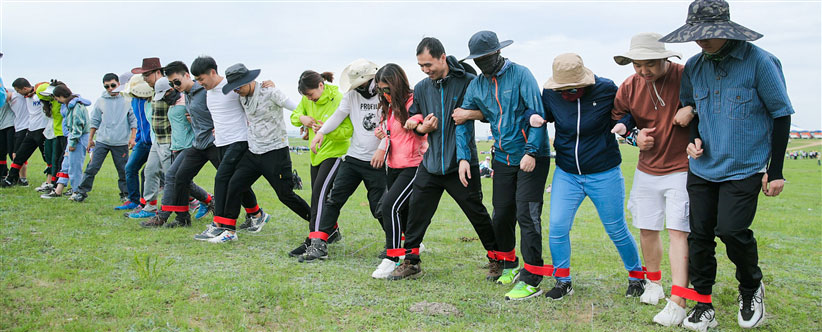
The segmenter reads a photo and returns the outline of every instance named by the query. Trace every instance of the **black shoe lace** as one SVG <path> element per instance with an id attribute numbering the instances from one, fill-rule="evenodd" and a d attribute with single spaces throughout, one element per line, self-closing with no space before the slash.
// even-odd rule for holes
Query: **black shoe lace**
<path id="1" fill-rule="evenodd" d="M 701 321 L 703 315 L 706 315 L 706 319 L 710 321 L 711 317 L 705 313 L 712 308 L 706 305 L 701 304 L 697 304 L 697 305 L 693 307 L 688 316 L 688 321 L 693 323 L 697 323 Z"/>

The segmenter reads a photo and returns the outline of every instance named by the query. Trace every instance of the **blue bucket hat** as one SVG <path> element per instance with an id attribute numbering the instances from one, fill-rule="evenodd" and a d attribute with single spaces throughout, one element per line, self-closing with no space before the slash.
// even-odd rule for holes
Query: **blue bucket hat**
<path id="1" fill-rule="evenodd" d="M 508 40 L 500 42 L 496 34 L 491 31 L 479 31 L 471 37 L 468 44 L 470 53 L 464 60 L 473 59 L 487 55 L 497 51 L 512 44 L 513 40 Z"/>
<path id="2" fill-rule="evenodd" d="M 662 38 L 658 41 L 666 43 L 682 43 L 692 41 L 717 38 L 738 40 L 753 41 L 762 37 L 763 35 L 736 23 L 730 20 L 729 4 L 723 0 L 696 0 L 690 4 L 686 24 Z"/>
<path id="3" fill-rule="evenodd" d="M 254 81 L 260 74 L 261 70 L 257 69 L 253 70 L 248 70 L 244 64 L 238 63 L 227 68 L 225 72 L 227 83 L 222 89 L 223 94 L 228 94 L 235 89 Z"/>

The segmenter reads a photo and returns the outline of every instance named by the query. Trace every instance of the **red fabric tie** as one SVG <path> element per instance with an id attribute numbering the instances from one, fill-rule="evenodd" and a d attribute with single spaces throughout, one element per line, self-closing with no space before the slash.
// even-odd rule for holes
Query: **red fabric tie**
<path id="1" fill-rule="evenodd" d="M 326 233 L 317 231 L 319 232 L 310 232 L 309 234 L 309 238 L 313 239 L 318 238 L 323 240 L 327 242 L 329 237 L 330 236 Z"/>
<path id="2" fill-rule="evenodd" d="M 406 254 L 406 250 L 403 248 L 397 248 L 395 249 L 387 249 L 387 256 L 390 257 L 398 257 L 403 256 Z"/>
<path id="3" fill-rule="evenodd" d="M 510 262 L 516 261 L 516 251 L 515 249 L 508 252 L 502 252 L 498 251 L 496 252 L 496 256 L 498 260 L 507 261 L 512 261 Z"/>
<path id="4" fill-rule="evenodd" d="M 569 277 L 570 275 L 570 268 L 555 268 L 554 271 L 554 277 Z"/>
<path id="5" fill-rule="evenodd" d="M 232 226 L 236 226 L 236 219 L 232 219 L 223 217 L 215 216 L 213 220 L 214 220 L 215 223 L 219 224 Z"/>
<path id="6" fill-rule="evenodd" d="M 258 205 L 252 208 L 245 208 L 246 213 L 251 214 L 256 214 L 260 209 Z"/>
<path id="7" fill-rule="evenodd" d="M 187 212 L 188 210 L 188 206 L 179 206 L 167 205 L 163 205 L 161 209 L 164 211 L 173 212 Z"/>
<path id="8" fill-rule="evenodd" d="M 552 276 L 554 273 L 554 269 L 553 265 L 536 266 L 525 263 L 524 265 L 524 269 L 531 273 L 536 275 L 547 276 Z"/>
<path id="9" fill-rule="evenodd" d="M 681 287 L 682 286 L 672 285 L 671 295 L 675 295 L 683 298 L 699 302 L 706 303 L 712 303 L 711 294 L 703 295 L 705 294 L 700 294 L 693 289 Z"/>

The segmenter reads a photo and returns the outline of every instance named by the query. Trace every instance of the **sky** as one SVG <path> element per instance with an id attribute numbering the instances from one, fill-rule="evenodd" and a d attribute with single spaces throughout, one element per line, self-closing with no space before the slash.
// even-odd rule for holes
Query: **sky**
<path id="1" fill-rule="evenodd" d="M 472 34 L 481 30 L 494 30 L 501 40 L 513 40 L 514 44 L 502 50 L 503 56 L 529 68 L 541 86 L 550 76 L 553 58 L 563 52 L 579 53 L 596 75 L 609 78 L 618 85 L 634 72 L 631 66 L 618 66 L 612 57 L 628 50 L 630 38 L 639 32 L 655 32 L 665 35 L 685 23 L 689 1 L 580 1 L 546 2 L 361 1 L 284 2 L 262 1 L 231 2 L 227 1 L 18 1 L 0 0 L 0 51 L 6 55 L 0 60 L 0 76 L 9 87 L 16 77 L 25 77 L 34 83 L 55 78 L 64 81 L 73 91 L 93 100 L 103 92 L 102 77 L 107 72 L 121 73 L 140 66 L 142 58 L 157 56 L 164 64 L 178 59 L 189 65 L 199 55 L 210 55 L 216 59 L 221 73 L 230 65 L 241 62 L 251 69 L 262 69 L 261 79 L 270 79 L 293 99 L 298 101 L 297 81 L 301 72 L 308 69 L 334 72 L 337 77 L 347 64 L 359 58 L 365 58 L 378 64 L 395 63 L 404 68 L 412 86 L 425 77 L 416 62 L 415 47 L 423 37 L 436 37 L 442 41 L 448 53 L 461 59 L 468 55 L 467 43 Z M 790 98 L 796 112 L 792 118 L 793 126 L 806 129 L 822 129 L 822 109 L 819 100 L 822 87 L 822 1 L 730 1 L 731 20 L 765 35 L 756 44 L 781 59 Z M 682 44 L 667 44 L 667 48 L 683 53 L 681 63 L 700 51 L 694 42 Z M 487 124 L 477 127 L 477 138 L 489 135 Z"/>

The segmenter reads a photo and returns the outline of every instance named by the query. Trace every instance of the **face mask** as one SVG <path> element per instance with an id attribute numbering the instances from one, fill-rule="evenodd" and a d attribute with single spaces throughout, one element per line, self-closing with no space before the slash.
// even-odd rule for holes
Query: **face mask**
<path id="1" fill-rule="evenodd" d="M 373 79 L 368 82 L 361 85 L 359 87 L 355 88 L 355 91 L 359 93 L 362 96 L 367 99 L 369 99 L 375 96 L 376 94 L 372 87 L 373 81 Z"/>
<path id="2" fill-rule="evenodd" d="M 504 64 L 505 59 L 499 53 L 489 56 L 485 56 L 474 60 L 475 63 L 479 68 L 483 74 L 487 77 L 493 76 L 495 74 L 501 69 Z"/>
<path id="3" fill-rule="evenodd" d="M 562 98 L 567 101 L 575 101 L 579 99 L 584 94 L 585 90 L 584 86 L 583 88 L 579 88 L 560 91 Z"/>
<path id="4" fill-rule="evenodd" d="M 180 93 L 176 90 L 172 88 L 166 94 L 166 95 L 161 99 L 169 105 L 167 106 L 172 106 L 176 103 L 179 98 Z"/>
<path id="5" fill-rule="evenodd" d="M 385 98 L 389 105 L 390 104 L 392 103 L 391 95 L 386 93 L 384 93 L 382 94 L 384 98 Z"/>

